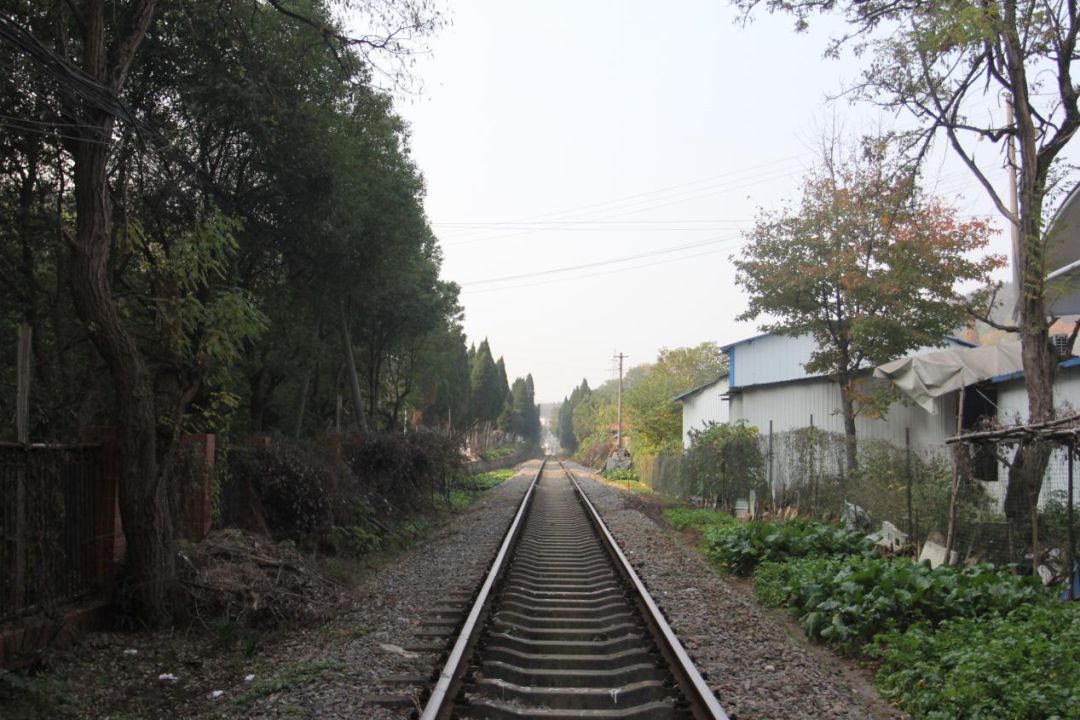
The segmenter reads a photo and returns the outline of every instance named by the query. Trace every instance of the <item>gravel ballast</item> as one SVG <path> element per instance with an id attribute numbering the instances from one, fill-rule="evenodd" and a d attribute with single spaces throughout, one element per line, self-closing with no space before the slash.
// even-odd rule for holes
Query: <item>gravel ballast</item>
<path id="1" fill-rule="evenodd" d="M 777 612 L 763 611 L 745 592 L 716 573 L 697 549 L 687 546 L 677 533 L 660 525 L 642 510 L 646 503 L 632 494 L 595 479 L 592 473 L 579 466 L 568 464 L 597 509 L 728 714 L 734 719 L 769 718 L 906 718 L 876 695 L 866 678 L 824 648 L 810 646 L 804 639 L 790 636 L 791 624 Z"/>
<path id="2" fill-rule="evenodd" d="M 724 707 L 733 720 L 757 718 L 904 718 L 875 694 L 866 679 L 840 659 L 791 635 L 791 623 L 759 608 L 743 589 L 735 586 L 716 573 L 695 548 L 688 546 L 683 538 L 650 517 L 641 498 L 596 479 L 587 469 L 570 466 Z M 262 698 L 239 715 L 244 717 L 405 718 L 409 708 L 380 707 L 368 701 L 378 694 L 410 692 L 416 697 L 423 688 L 386 686 L 381 680 L 395 673 L 431 674 L 438 662 L 433 652 L 407 657 L 386 647 L 410 645 L 426 610 L 453 590 L 478 586 L 538 462 L 519 467 L 520 472 L 423 543 L 378 571 L 362 586 L 360 607 L 338 621 L 344 631 L 358 624 L 371 632 L 327 645 L 308 657 L 308 663 L 328 663 L 336 669 L 316 681 Z"/>

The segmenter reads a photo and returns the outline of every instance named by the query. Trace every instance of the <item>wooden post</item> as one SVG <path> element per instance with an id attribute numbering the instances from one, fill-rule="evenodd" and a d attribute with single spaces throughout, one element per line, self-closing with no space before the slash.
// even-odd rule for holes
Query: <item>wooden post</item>
<path id="1" fill-rule="evenodd" d="M 26 578 L 27 526 L 26 516 L 27 494 L 26 482 L 27 466 L 30 455 L 25 447 L 21 449 L 23 461 L 18 464 L 16 472 L 15 547 L 14 609 L 19 612 L 25 604 Z M 29 404 L 31 377 L 32 327 L 24 322 L 19 327 L 17 354 L 16 423 L 17 442 L 25 446 L 29 441 Z"/>
<path id="2" fill-rule="evenodd" d="M 32 327 L 24 323 L 19 325 L 17 368 L 16 423 L 17 437 L 17 442 L 24 444 L 29 443 L 29 405 L 31 376 Z"/>
<path id="3" fill-rule="evenodd" d="M 777 506 L 777 500 L 775 486 L 775 480 L 773 472 L 773 422 L 770 418 L 769 424 L 768 445 L 768 480 L 774 513 Z"/>
<path id="4" fill-rule="evenodd" d="M 1068 590 L 1068 600 L 1075 601 L 1074 558 L 1075 547 L 1074 526 L 1074 456 L 1076 451 L 1075 434 L 1070 440 L 1067 447 L 1068 455 L 1068 481 L 1067 526 L 1067 546 L 1066 559 Z"/>
<path id="5" fill-rule="evenodd" d="M 949 517 L 945 553 L 945 564 L 951 565 L 951 556 L 955 540 L 957 517 L 957 503 L 960 480 L 959 465 L 963 444 L 958 442 L 954 446 L 952 452 L 953 458 L 952 485 L 949 512 Z M 960 436 L 962 432 L 963 410 L 965 398 L 965 387 L 961 386 L 959 393 L 956 426 L 956 434 Z"/>
<path id="6" fill-rule="evenodd" d="M 917 558 L 918 548 L 918 544 L 914 529 L 913 500 L 913 481 L 911 465 L 911 451 L 910 428 L 905 426 L 905 457 L 906 501 L 908 521 L 908 532 L 910 541 L 914 552 Z"/>

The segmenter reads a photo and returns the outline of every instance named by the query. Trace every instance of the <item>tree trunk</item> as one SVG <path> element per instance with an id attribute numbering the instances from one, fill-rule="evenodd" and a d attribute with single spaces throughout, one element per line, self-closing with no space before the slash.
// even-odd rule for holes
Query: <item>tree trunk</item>
<path id="1" fill-rule="evenodd" d="M 1046 422 L 1054 417 L 1054 378 L 1056 362 L 1049 345 L 1049 331 L 1044 298 L 1045 274 L 1045 240 L 1041 228 L 1042 199 L 1037 172 L 1038 161 L 1036 156 L 1034 134 L 1026 104 L 1019 102 L 1016 115 L 1020 130 L 1021 169 L 1020 206 L 1020 275 L 1023 284 L 1020 302 L 1020 325 L 1022 336 L 1022 361 L 1029 406 L 1028 423 Z M 1018 448 L 1009 472 L 1009 481 L 1004 506 L 1006 516 L 1016 523 L 1021 533 L 1031 523 L 1052 449 L 1045 442 L 1024 443 Z"/>
<path id="2" fill-rule="evenodd" d="M 842 411 L 844 424 L 845 436 L 846 477 L 853 477 L 858 468 L 857 451 L 856 422 L 854 404 L 852 394 L 851 379 L 843 375 L 840 380 Z"/>
<path id="3" fill-rule="evenodd" d="M 90 338 L 107 365 L 116 393 L 121 455 L 119 502 L 126 540 L 131 593 L 136 612 L 152 626 L 171 620 L 171 587 L 175 578 L 175 542 L 168 489 L 160 472 L 157 455 L 157 420 L 151 375 L 133 337 L 123 327 L 108 282 L 108 262 L 112 231 L 112 211 L 107 172 L 114 118 L 103 111 L 84 107 L 72 107 L 72 114 L 80 119 L 80 139 L 69 142 L 74 162 L 74 189 L 76 205 L 76 234 L 71 250 L 70 283 L 76 311 Z M 132 8 L 125 36 L 106 31 L 105 0 L 89 0 L 84 3 L 82 69 L 89 76 L 119 96 L 134 54 L 152 21 L 155 0 L 143 0 Z M 107 38 L 115 38 L 115 48 L 107 47 Z"/>
<path id="4" fill-rule="evenodd" d="M 298 398 L 294 429 L 294 438 L 299 439 L 302 434 L 303 424 L 305 415 L 308 396 L 313 371 L 314 361 L 312 356 L 306 364 Z"/>
<path id="5" fill-rule="evenodd" d="M 342 338 L 347 366 L 349 383 L 354 409 L 354 419 L 361 432 L 368 432 L 364 405 L 356 367 L 348 320 L 344 303 L 342 301 L 341 310 L 341 316 Z"/>
<path id="6" fill-rule="evenodd" d="M 126 540 L 132 592 L 137 614 L 152 625 L 162 624 L 171 618 L 170 589 L 175 577 L 175 543 L 168 491 L 159 470 L 157 454 L 157 418 L 150 372 L 131 335 L 123 327 L 108 283 L 107 266 L 111 237 L 111 210 L 107 177 L 108 145 L 84 141 L 74 146 L 74 166 L 76 211 L 76 235 L 71 254 L 70 281 L 75 306 L 88 335 L 108 367 L 116 393 L 120 428 L 121 466 L 119 501 Z M 111 131 L 112 118 L 98 117 L 94 125 L 102 130 L 100 137 L 107 137 Z"/>

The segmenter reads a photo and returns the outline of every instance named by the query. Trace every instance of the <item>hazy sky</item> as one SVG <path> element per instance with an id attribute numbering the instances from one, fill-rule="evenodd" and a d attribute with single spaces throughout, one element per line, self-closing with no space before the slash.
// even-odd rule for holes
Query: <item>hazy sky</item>
<path id="1" fill-rule="evenodd" d="M 411 125 L 413 154 L 427 181 L 426 209 L 445 253 L 444 277 L 462 284 L 466 332 L 474 343 L 489 337 L 494 354 L 504 356 L 510 377 L 533 373 L 540 401 L 560 400 L 584 377 L 594 386 L 612 377 L 612 354 L 626 352 L 629 366 L 653 360 L 660 348 L 693 345 L 709 340 L 724 344 L 756 333 L 755 326 L 733 320 L 746 307 L 728 262 L 760 207 L 774 209 L 798 196 L 800 178 L 815 160 L 815 141 L 836 117 L 855 132 L 888 122 L 864 107 L 826 100 L 857 75 L 857 64 L 822 59 L 829 28 L 821 24 L 809 35 L 795 35 L 790 18 L 761 15 L 749 28 L 736 25 L 736 11 L 721 0 L 688 0 L 666 3 L 620 0 L 549 0 L 540 4 L 489 0 L 455 0 L 450 7 L 451 24 L 431 40 L 432 55 L 420 59 L 415 70 L 425 87 L 419 97 L 399 101 L 399 110 Z M 929 177 L 940 194 L 958 200 L 965 213 L 989 213 L 989 205 L 965 170 L 948 161 L 932 166 Z M 1009 240 L 1002 234 L 993 249 L 1006 253 Z"/>

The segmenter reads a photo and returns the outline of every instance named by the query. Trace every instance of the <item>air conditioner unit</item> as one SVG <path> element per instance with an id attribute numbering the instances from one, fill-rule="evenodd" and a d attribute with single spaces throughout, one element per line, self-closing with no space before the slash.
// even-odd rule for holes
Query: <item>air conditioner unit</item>
<path id="1" fill-rule="evenodd" d="M 1069 346 L 1069 334 L 1052 334 L 1050 337 L 1051 346 L 1058 359 L 1064 359 L 1072 356 L 1071 348 Z"/>

